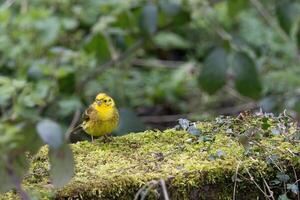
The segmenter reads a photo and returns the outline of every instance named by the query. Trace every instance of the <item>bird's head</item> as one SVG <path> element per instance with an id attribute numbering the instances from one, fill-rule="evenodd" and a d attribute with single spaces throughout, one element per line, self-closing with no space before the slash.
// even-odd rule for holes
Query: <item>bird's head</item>
<path id="1" fill-rule="evenodd" d="M 94 104 L 98 111 L 99 110 L 102 108 L 110 108 L 115 107 L 115 103 L 113 99 L 111 97 L 104 93 L 99 93 L 96 97 L 94 103 Z"/>

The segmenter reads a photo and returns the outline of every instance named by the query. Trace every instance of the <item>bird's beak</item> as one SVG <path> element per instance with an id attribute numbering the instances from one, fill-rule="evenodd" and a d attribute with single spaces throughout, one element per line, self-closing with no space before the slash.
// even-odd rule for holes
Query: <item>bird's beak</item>
<path id="1" fill-rule="evenodd" d="M 103 102 L 99 100 L 95 102 L 98 104 L 96 105 L 100 106 L 102 103 Z"/>

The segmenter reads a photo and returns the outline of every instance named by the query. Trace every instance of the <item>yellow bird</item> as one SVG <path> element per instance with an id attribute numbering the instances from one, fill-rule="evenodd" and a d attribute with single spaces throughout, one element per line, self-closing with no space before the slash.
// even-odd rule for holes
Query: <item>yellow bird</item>
<path id="1" fill-rule="evenodd" d="M 71 133 L 77 132 L 78 130 L 83 129 L 87 134 L 91 135 L 93 142 L 93 136 L 105 136 L 110 133 L 117 128 L 117 127 L 119 123 L 119 114 L 114 101 L 111 97 L 104 93 L 99 93 L 96 97 L 94 101 L 85 111 L 82 117 L 83 118 L 83 122 L 72 130 Z"/>

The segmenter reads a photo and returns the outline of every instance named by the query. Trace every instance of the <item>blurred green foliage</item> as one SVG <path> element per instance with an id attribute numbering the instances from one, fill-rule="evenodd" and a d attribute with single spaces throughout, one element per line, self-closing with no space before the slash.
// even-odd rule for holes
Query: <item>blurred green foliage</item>
<path id="1" fill-rule="evenodd" d="M 29 164 L 25 158 L 25 152 L 35 153 L 44 142 L 50 144 L 53 166 L 63 166 L 72 156 L 64 141 L 51 147 L 53 137 L 49 142 L 49 128 L 38 127 L 50 127 L 63 140 L 64 133 L 71 122 L 77 109 L 84 109 L 99 91 L 105 91 L 115 98 L 119 106 L 124 108 L 124 118 L 136 118 L 133 108 L 140 115 L 188 113 L 197 114 L 191 116 L 204 118 L 219 114 L 233 114 L 245 108 L 256 108 L 261 107 L 266 111 L 280 112 L 287 107 L 295 117 L 300 114 L 300 55 L 300 2 L 291 0 L 230 0 L 226 1 L 192 0 L 158 0 L 154 1 L 122 0 L 88 0 L 84 1 L 72 0 L 33 0 L 13 1 L 7 0 L 2 2 L 0 9 L 0 109 L 1 120 L 0 129 L 0 176 L 0 190 L 7 190 L 17 183 L 11 176 L 16 175 L 20 180 L 24 175 Z M 62 185 L 70 178 L 71 174 L 59 171 L 60 167 L 54 167 L 53 177 L 58 186 Z M 56 179 L 61 173 L 66 175 L 62 181 Z M 143 123 L 132 124 L 142 129 Z M 122 126 L 125 132 L 134 129 Z"/>

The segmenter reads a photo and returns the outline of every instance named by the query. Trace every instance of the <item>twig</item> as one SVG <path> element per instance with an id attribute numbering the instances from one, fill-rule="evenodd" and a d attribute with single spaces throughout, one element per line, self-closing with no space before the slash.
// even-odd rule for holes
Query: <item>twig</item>
<path id="1" fill-rule="evenodd" d="M 108 48 L 110 52 L 112 60 L 117 60 L 117 59 L 119 56 L 118 52 L 114 46 L 110 36 L 108 33 L 104 32 L 103 34 L 108 44 Z"/>
<path id="2" fill-rule="evenodd" d="M 162 190 L 164 197 L 165 200 L 169 200 L 169 196 L 167 190 L 165 182 L 163 179 L 160 179 L 160 184 L 162 188 Z"/>
<path id="3" fill-rule="evenodd" d="M 0 6 L 0 10 L 4 10 L 7 9 L 15 3 L 15 0 L 7 0 Z"/>
<path id="4" fill-rule="evenodd" d="M 187 62 L 181 61 L 166 60 L 152 59 L 142 59 L 136 58 L 132 62 L 131 61 L 132 65 L 143 67 L 159 68 L 172 69 L 176 69 L 180 67 Z"/>
<path id="5" fill-rule="evenodd" d="M 266 20 L 268 24 L 277 30 L 281 38 L 285 41 L 289 41 L 289 36 L 283 31 L 272 17 L 264 7 L 258 0 L 250 0 L 250 1 L 254 7 L 255 7 L 262 17 Z"/>
<path id="6" fill-rule="evenodd" d="M 268 156 L 268 157 L 276 167 L 280 172 L 284 172 L 282 168 L 278 165 L 277 165 L 275 160 L 270 156 Z M 270 150 L 269 153 L 271 153 Z"/>
<path id="7" fill-rule="evenodd" d="M 253 143 L 259 147 L 265 149 L 271 156 L 272 154 L 272 152 L 266 147 L 262 145 L 261 144 L 261 143 L 254 141 L 252 141 Z M 268 157 L 279 171 L 282 172 L 284 172 L 283 168 L 282 168 L 278 165 L 277 165 L 275 160 L 270 156 L 268 156 Z M 276 149 L 279 149 L 275 147 L 273 147 Z M 281 151 L 284 153 L 286 152 Z"/>
<path id="8" fill-rule="evenodd" d="M 296 157 L 298 156 L 289 149 L 287 149 L 288 152 L 295 157 Z M 277 148 L 280 150 L 282 149 Z"/>
<path id="9" fill-rule="evenodd" d="M 254 101 L 250 98 L 243 96 L 242 96 L 236 91 L 231 87 L 227 86 L 225 86 L 226 91 L 231 95 L 234 97 L 235 97 L 240 100 L 246 102 L 252 102 Z"/>
<path id="10" fill-rule="evenodd" d="M 138 200 L 138 199 L 142 193 L 142 192 L 146 191 L 145 190 L 148 186 L 146 183 L 144 186 L 139 189 L 134 198 L 134 200 Z"/>
<path id="11" fill-rule="evenodd" d="M 157 185 L 158 183 L 159 182 L 153 180 L 147 183 L 141 188 L 139 190 L 136 194 L 134 200 L 138 200 L 140 196 L 142 198 L 139 200 L 144 200 L 147 196 L 147 195 L 153 187 Z"/>
<path id="12" fill-rule="evenodd" d="M 235 178 L 234 184 L 233 195 L 233 200 L 237 199 L 236 198 L 236 192 L 237 180 L 237 176 L 240 164 L 240 162 L 238 162 L 238 165 L 237 165 L 234 178 Z"/>
<path id="13" fill-rule="evenodd" d="M 255 185 L 264 195 L 266 197 L 267 197 L 269 200 L 270 196 L 264 192 L 257 182 L 256 182 L 251 174 L 247 168 L 245 168 L 248 175 L 249 175 L 250 179 L 250 181 L 252 181 Z"/>
<path id="14" fill-rule="evenodd" d="M 298 180 L 297 174 L 294 166 L 292 165 L 294 175 L 295 179 L 296 180 L 294 184 L 299 188 L 299 187 L 298 184 L 299 186 L 298 181 L 300 181 L 300 179 Z M 297 199 L 300 200 L 300 195 L 298 191 L 297 195 Z"/>
<path id="15" fill-rule="evenodd" d="M 266 192 L 266 187 L 263 183 L 263 187 L 265 194 Z M 267 197 L 264 198 L 267 199 Z"/>
<path id="16" fill-rule="evenodd" d="M 245 110 L 251 110 L 259 108 L 258 104 L 253 102 L 249 102 L 249 103 L 242 104 L 230 107 L 227 107 L 220 109 L 217 110 L 217 114 L 235 114 Z"/>
<path id="17" fill-rule="evenodd" d="M 147 183 L 142 187 L 139 189 L 134 198 L 134 200 L 138 200 L 140 196 L 141 197 L 140 200 L 144 200 L 147 196 L 147 195 L 150 191 L 153 188 L 159 184 L 160 184 L 161 188 L 162 188 L 162 192 L 165 200 L 170 200 L 167 190 L 165 182 L 163 179 L 161 179 L 158 181 L 153 180 Z"/>
<path id="18" fill-rule="evenodd" d="M 72 120 L 66 132 L 66 133 L 65 137 L 67 141 L 70 139 L 70 135 L 72 130 L 75 126 L 80 118 L 80 108 L 78 107 L 75 112 L 73 116 Z"/>
<path id="19" fill-rule="evenodd" d="M 21 199 L 24 200 L 30 200 L 30 198 L 26 192 L 24 191 L 22 187 L 20 178 L 16 176 L 15 172 L 12 166 L 12 158 L 9 158 L 8 160 L 7 167 L 7 171 L 11 179 L 11 180 L 15 186 L 17 191 L 19 194 Z"/>
<path id="20" fill-rule="evenodd" d="M 271 199 L 275 200 L 274 195 L 272 194 L 274 194 L 272 190 L 270 188 L 264 177 L 263 177 L 261 173 L 260 174 L 267 189 L 269 193 L 269 197 L 271 197 Z"/>

